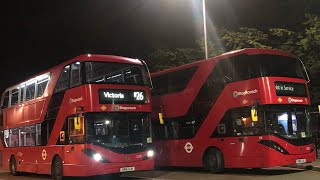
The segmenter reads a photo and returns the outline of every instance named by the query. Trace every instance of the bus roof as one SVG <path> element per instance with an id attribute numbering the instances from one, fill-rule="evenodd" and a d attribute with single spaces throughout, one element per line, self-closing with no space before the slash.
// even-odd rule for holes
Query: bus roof
<path id="1" fill-rule="evenodd" d="M 37 74 L 29 78 L 25 79 L 25 81 L 20 81 L 22 82 L 13 85 L 7 88 L 4 92 L 7 91 L 13 87 L 17 86 L 18 85 L 23 82 L 25 82 L 31 80 L 36 77 L 50 72 L 56 69 L 62 68 L 67 65 L 76 62 L 94 61 L 113 62 L 118 63 L 122 63 L 133 64 L 142 65 L 142 61 L 138 59 L 135 59 L 126 57 L 111 55 L 91 54 L 84 54 L 75 57 L 62 63 L 55 66 L 47 70 Z"/>
<path id="2" fill-rule="evenodd" d="M 287 56 L 295 58 L 297 58 L 297 57 L 287 52 L 275 49 L 259 48 L 247 48 L 243 49 L 237 50 L 227 52 L 220 55 L 215 56 L 208 59 L 201 60 L 197 61 L 187 64 L 176 67 L 153 73 L 152 74 L 151 76 L 157 76 L 163 74 L 164 74 L 178 70 L 187 68 L 193 66 L 197 64 L 204 63 L 208 61 L 218 61 L 218 60 L 230 57 L 235 56 L 242 54 L 254 55 L 255 54 L 272 54 L 282 56 Z"/>

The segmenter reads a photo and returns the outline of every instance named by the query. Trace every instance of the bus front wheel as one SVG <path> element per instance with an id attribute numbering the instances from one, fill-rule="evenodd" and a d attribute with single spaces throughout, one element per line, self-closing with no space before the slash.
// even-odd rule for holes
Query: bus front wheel
<path id="1" fill-rule="evenodd" d="M 17 170 L 16 160 L 14 156 L 12 155 L 10 159 L 10 164 L 9 165 L 10 169 L 10 173 L 14 176 L 20 175 L 19 174 L 19 172 Z"/>
<path id="2" fill-rule="evenodd" d="M 54 159 L 52 166 L 52 178 L 55 180 L 63 180 L 63 166 L 61 158 L 58 156 L 57 155 Z"/>
<path id="3" fill-rule="evenodd" d="M 206 151 L 206 152 L 203 159 L 203 163 L 205 170 L 210 171 L 212 173 L 219 173 L 223 172 L 224 168 L 224 162 L 223 155 L 219 150 L 214 148 L 211 148 Z"/>

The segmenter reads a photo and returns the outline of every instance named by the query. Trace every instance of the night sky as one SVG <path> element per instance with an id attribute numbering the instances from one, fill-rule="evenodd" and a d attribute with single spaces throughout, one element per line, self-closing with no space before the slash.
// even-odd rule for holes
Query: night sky
<path id="1" fill-rule="evenodd" d="M 194 41 L 202 37 L 202 23 L 201 0 L 93 0 L 83 1 L 79 0 L 71 1 L 35 1 L 8 0 L 1 3 L 1 11 L 0 32 L 1 36 L 0 73 L 0 93 L 9 86 L 25 80 L 31 76 L 80 54 L 89 53 L 112 54 L 144 59 L 146 55 L 157 48 L 172 47 L 194 47 Z M 208 26 L 209 35 L 213 32 L 214 28 L 223 26 L 229 29 L 236 29 L 242 26 L 261 28 L 280 27 L 293 28 L 302 21 L 306 12 L 319 14 L 320 0 L 207 0 Z"/>

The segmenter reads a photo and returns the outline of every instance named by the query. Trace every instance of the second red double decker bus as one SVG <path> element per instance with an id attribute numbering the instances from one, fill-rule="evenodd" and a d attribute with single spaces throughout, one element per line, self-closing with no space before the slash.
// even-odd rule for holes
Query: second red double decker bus
<path id="1" fill-rule="evenodd" d="M 315 148 L 313 139 L 310 132 L 310 99 L 307 84 L 309 78 L 301 61 L 294 56 L 282 51 L 267 49 L 244 49 L 223 54 L 219 56 L 159 72 L 152 74 L 154 86 L 153 97 L 153 121 L 155 145 L 157 151 L 156 166 L 170 166 L 203 167 L 212 172 L 220 172 L 225 168 L 261 168 L 311 162 L 315 160 Z"/>
<path id="2" fill-rule="evenodd" d="M 42 174 L 52 174 L 54 179 L 61 179 L 65 176 L 91 176 L 105 174 L 116 174 L 129 171 L 152 170 L 154 165 L 153 152 L 148 145 L 152 142 L 150 130 L 150 116 L 151 112 L 150 95 L 150 79 L 149 72 L 145 63 L 139 60 L 116 56 L 100 55 L 92 55 L 88 54 L 76 57 L 45 72 L 9 88 L 3 94 L 1 104 L 1 118 L 3 122 L 3 168 L 10 170 L 12 175 L 16 175 L 20 172 L 28 172 Z"/>

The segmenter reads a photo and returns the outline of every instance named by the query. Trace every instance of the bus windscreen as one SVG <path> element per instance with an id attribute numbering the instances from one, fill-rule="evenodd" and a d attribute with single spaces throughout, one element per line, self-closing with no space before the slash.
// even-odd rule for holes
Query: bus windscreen
<path id="1" fill-rule="evenodd" d="M 147 79 L 146 75 L 147 73 L 142 65 L 137 65 L 120 63 L 100 62 L 85 62 L 86 83 L 113 84 L 136 85 L 148 85 Z"/>

